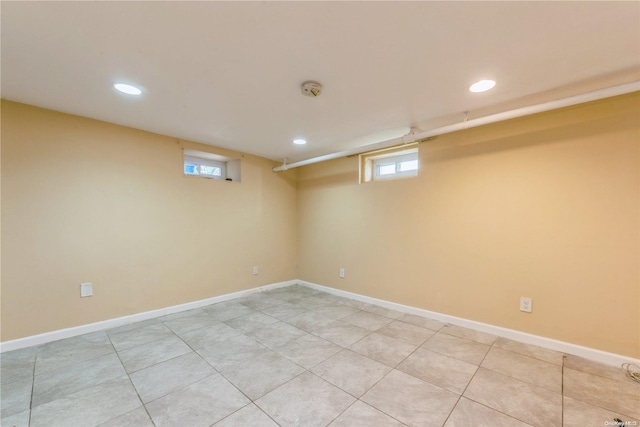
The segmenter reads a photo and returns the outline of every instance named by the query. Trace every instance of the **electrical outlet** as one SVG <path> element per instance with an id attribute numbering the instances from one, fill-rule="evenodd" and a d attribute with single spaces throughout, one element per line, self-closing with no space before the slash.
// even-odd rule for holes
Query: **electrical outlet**
<path id="1" fill-rule="evenodd" d="M 339 272 L 339 276 L 340 278 L 344 278 L 345 276 L 345 270 L 344 268 L 340 268 Z"/>
<path id="2" fill-rule="evenodd" d="M 92 283 L 82 283 L 80 286 L 80 296 L 83 297 L 89 297 L 93 295 L 92 288 Z"/>
<path id="3" fill-rule="evenodd" d="M 258 275 L 258 266 L 253 266 L 253 271 L 252 269 L 253 275 Z"/>
<path id="4" fill-rule="evenodd" d="M 531 313 L 532 311 L 532 299 L 528 297 L 521 297 L 520 300 L 520 311 L 525 312 Z"/>

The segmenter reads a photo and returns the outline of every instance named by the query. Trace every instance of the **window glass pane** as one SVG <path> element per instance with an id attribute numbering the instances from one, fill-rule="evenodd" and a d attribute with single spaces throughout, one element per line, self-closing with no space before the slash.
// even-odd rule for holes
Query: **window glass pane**
<path id="1" fill-rule="evenodd" d="M 221 168 L 213 166 L 201 165 L 200 166 L 200 173 L 201 175 L 214 176 L 221 176 Z"/>
<path id="2" fill-rule="evenodd" d="M 380 176 L 384 175 L 395 174 L 396 172 L 396 165 L 394 164 L 391 164 L 387 165 L 380 165 L 379 168 L 379 174 Z"/>
<path id="3" fill-rule="evenodd" d="M 184 166 L 184 173 L 187 174 L 192 175 L 196 175 L 198 174 L 197 165 L 193 164 L 189 164 L 185 163 Z"/>
<path id="4" fill-rule="evenodd" d="M 409 161 L 405 161 L 400 163 L 400 168 L 399 168 L 401 172 L 408 171 L 417 170 L 418 168 L 418 161 L 416 160 L 411 160 Z"/>

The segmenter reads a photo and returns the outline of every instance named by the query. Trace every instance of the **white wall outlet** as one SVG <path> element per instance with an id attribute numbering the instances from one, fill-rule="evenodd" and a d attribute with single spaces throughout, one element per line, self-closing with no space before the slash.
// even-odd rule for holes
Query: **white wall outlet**
<path id="1" fill-rule="evenodd" d="M 521 297 L 520 300 L 520 311 L 525 312 L 531 313 L 532 311 L 532 298 L 526 297 Z"/>
<path id="2" fill-rule="evenodd" d="M 92 287 L 92 283 L 82 283 L 80 286 L 80 296 L 83 297 L 89 297 L 93 295 Z"/>
<path id="3" fill-rule="evenodd" d="M 253 266 L 253 267 L 252 271 L 253 275 L 258 275 L 258 266 Z"/>
<path id="4" fill-rule="evenodd" d="M 340 268 L 339 272 L 339 276 L 340 278 L 344 278 L 345 276 L 345 270 L 344 268 Z"/>

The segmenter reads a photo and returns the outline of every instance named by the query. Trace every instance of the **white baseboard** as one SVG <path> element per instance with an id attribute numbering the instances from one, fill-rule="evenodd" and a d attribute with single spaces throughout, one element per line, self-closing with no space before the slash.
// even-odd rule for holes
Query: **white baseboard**
<path id="1" fill-rule="evenodd" d="M 0 353 L 46 343 L 150 319 L 180 312 L 238 298 L 265 291 L 298 284 L 317 290 L 401 312 L 420 316 L 506 338 L 516 341 L 582 357 L 602 363 L 618 367 L 623 363 L 632 363 L 640 366 L 640 359 L 607 352 L 566 342 L 466 319 L 374 298 L 301 280 L 289 280 L 205 299 L 117 318 L 41 334 L 0 343 Z"/>
<path id="2" fill-rule="evenodd" d="M 280 282 L 205 299 L 182 304 L 111 319 L 70 328 L 63 329 L 4 342 L 0 343 L 0 353 L 46 343 L 98 331 L 112 328 L 132 323 L 168 315 L 246 296 L 256 293 L 297 284 L 300 281 L 294 280 Z"/>
<path id="3" fill-rule="evenodd" d="M 586 358 L 598 362 L 618 367 L 624 363 L 632 363 L 640 366 L 640 360 L 626 356 L 595 349 L 557 340 L 497 326 L 422 309 L 378 299 L 317 284 L 298 279 L 298 283 L 317 290 L 375 305 L 389 309 L 420 316 L 494 335 L 510 339 L 516 341 Z"/>

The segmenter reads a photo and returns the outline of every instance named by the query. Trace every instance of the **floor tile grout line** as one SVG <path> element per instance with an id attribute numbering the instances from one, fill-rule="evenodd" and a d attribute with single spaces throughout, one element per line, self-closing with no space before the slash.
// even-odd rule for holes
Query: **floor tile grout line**
<path id="1" fill-rule="evenodd" d="M 467 396 L 461 396 L 461 397 L 470 401 L 476 404 L 484 407 L 492 411 L 494 411 L 500 414 L 533 427 L 538 427 L 534 425 L 533 425 L 528 422 L 517 417 L 513 415 L 508 414 L 485 404 Z"/>
<path id="2" fill-rule="evenodd" d="M 418 347 L 441 355 L 455 359 L 455 360 L 474 365 L 476 364 L 471 362 L 470 362 L 448 354 L 442 352 L 435 349 L 427 348 L 422 347 L 429 341 L 437 335 L 440 331 L 435 331 L 435 333 L 431 336 L 423 343 Z M 467 341 L 471 341 L 473 340 L 469 340 Z M 483 360 L 481 361 L 484 361 L 484 357 Z M 463 339 L 465 338 L 460 338 Z M 486 353 L 485 356 L 486 358 Z"/>
<path id="3" fill-rule="evenodd" d="M 360 398 L 356 400 L 359 401 L 369 406 L 382 413 L 395 420 L 399 422 L 404 426 L 408 425 L 407 424 L 398 419 L 394 416 L 386 412 L 381 408 L 376 407 L 368 403 Z M 361 396 L 362 398 L 371 388 Z M 386 373 L 385 377 L 388 375 Z M 381 380 L 377 382 L 383 381 Z M 391 370 L 389 373 L 392 372 Z"/>
<path id="4" fill-rule="evenodd" d="M 421 344 L 420 344 L 410 353 L 398 363 L 394 366 L 393 365 L 392 369 L 396 369 L 400 371 L 401 372 L 406 373 L 406 372 L 399 370 L 398 367 L 399 366 L 409 358 L 413 355 L 420 349 L 421 349 L 423 344 L 427 342 L 430 337 L 429 337 Z M 410 375 L 412 374 L 407 374 Z"/>
<path id="5" fill-rule="evenodd" d="M 481 402 L 477 402 L 477 401 L 466 396 L 464 397 L 474 402 L 491 409 L 504 415 L 522 422 L 526 424 L 530 424 L 525 420 L 523 420 L 514 415 L 508 414 L 496 408 L 487 405 Z M 535 385 L 503 373 L 491 370 L 483 367 L 483 368 L 501 375 L 505 376 L 532 386 L 540 388 L 547 391 L 551 391 L 550 390 Z M 482 362 L 478 365 L 478 369 L 465 389 L 464 393 L 481 367 L 482 364 L 491 350 L 495 344 L 495 340 L 485 355 Z M 500 348 L 499 346 L 495 348 Z M 564 424 L 560 424 L 561 426 Z"/>
<path id="6" fill-rule="evenodd" d="M 298 374 L 294 375 L 294 376 L 283 383 L 274 387 L 273 389 L 269 389 L 260 396 L 255 399 L 253 399 L 249 396 L 237 386 L 228 378 L 225 375 L 222 371 L 217 371 L 223 378 L 231 384 L 250 400 L 251 402 L 255 403 L 255 401 L 261 398 L 271 392 L 287 383 L 301 375 L 306 372 L 306 368 L 299 366 L 301 365 L 296 365 L 304 370 Z M 268 351 L 274 351 L 269 348 L 265 347 Z M 285 358 L 276 352 L 275 352 L 279 356 Z M 250 360 L 252 357 L 246 360 Z M 257 357 L 259 356 L 254 356 Z"/>
<path id="7" fill-rule="evenodd" d="M 495 341 L 493 342 L 485 355 L 483 359 L 477 367 L 476 371 L 460 396 L 460 401 L 463 397 L 478 404 L 502 414 L 508 417 L 515 419 L 529 425 L 527 421 L 521 419 L 514 415 L 508 414 L 500 410 L 487 405 L 481 402 L 477 402 L 477 401 L 464 395 L 467 389 L 477 374 L 482 364 L 491 350 L 495 346 Z M 495 371 L 487 368 L 483 368 L 491 371 L 525 383 L 525 384 L 532 385 L 545 390 L 550 391 L 550 390 L 535 385 L 521 380 L 512 376 Z M 495 348 L 500 348 L 499 346 Z"/>
<path id="8" fill-rule="evenodd" d="M 516 377 L 508 373 L 497 371 L 491 368 L 487 367 L 482 368 L 508 377 L 531 386 L 545 390 L 552 393 L 558 393 L 557 391 L 541 385 L 533 383 L 526 379 Z M 560 366 L 549 362 L 542 361 L 538 359 L 534 358 L 515 352 L 498 347 L 496 347 L 497 349 L 511 353 L 512 353 L 518 356 L 527 357 L 534 360 L 554 366 Z M 490 348 L 487 352 L 481 363 L 478 367 L 483 363 L 486 358 L 486 356 L 490 353 L 494 346 L 493 347 L 493 343 Z M 560 394 L 562 394 L 563 369 L 561 366 L 561 389 Z"/>
<path id="9" fill-rule="evenodd" d="M 232 386 L 248 399 L 251 404 L 255 402 L 241 390 L 232 382 L 220 371 L 217 369 L 208 361 L 194 348 L 185 341 L 179 335 L 175 334 L 183 343 L 189 347 L 191 351 L 199 357 L 208 365 L 214 370 L 215 374 L 213 375 L 209 375 L 194 381 L 178 388 L 149 402 L 145 403 L 140 399 L 147 412 L 153 423 L 153 420 L 146 407 L 146 405 L 164 397 L 165 397 L 172 393 L 183 389 L 196 383 L 204 379 L 211 377 L 215 375 L 219 375 Z M 180 356 L 175 357 L 167 360 L 172 360 Z M 219 419 L 214 424 L 222 420 L 223 419 Z M 202 328 L 207 327 L 213 325 L 209 325 Z M 243 336 L 245 334 L 239 333 Z M 151 366 L 158 365 L 156 364 Z M 158 363 L 164 363 L 160 362 Z M 134 387 L 135 390 L 135 384 Z M 183 356 L 185 355 L 180 355 Z M 147 368 L 142 368 L 145 369 Z M 133 381 L 132 384 L 133 386 Z M 136 391 L 137 393 L 137 388 Z M 154 424 L 155 426 L 155 421 Z"/>
<path id="10" fill-rule="evenodd" d="M 327 423 L 323 426 L 326 427 L 328 426 L 343 414 L 350 408 L 360 400 L 357 398 L 346 408 L 340 412 Z"/>
<path id="11" fill-rule="evenodd" d="M 563 360 L 566 354 L 556 350 L 552 350 L 544 347 L 537 346 L 535 345 L 508 339 L 507 337 L 498 336 L 494 342 L 496 348 L 507 351 L 538 360 L 539 361 L 551 364 L 557 366 L 562 366 L 564 362 L 558 363 L 554 363 L 536 356 L 530 354 L 526 354 L 515 350 L 504 347 L 496 342 L 501 339 L 508 340 L 525 346 L 529 346 L 538 348 L 552 352 L 558 353 L 563 356 Z"/>
<path id="12" fill-rule="evenodd" d="M 542 363 L 558 367 L 563 367 L 563 364 L 558 364 L 554 363 L 544 360 L 525 354 L 519 353 L 519 352 L 504 348 L 499 346 L 495 346 L 495 349 L 513 354 L 517 355 L 517 356 L 529 359 L 531 359 L 539 363 Z M 494 348 L 494 346 L 492 343 L 490 350 Z"/>
<path id="13" fill-rule="evenodd" d="M 112 346 L 115 353 L 119 360 L 132 388 L 133 388 L 140 401 L 140 402 L 151 422 L 154 426 L 156 425 L 143 400 L 140 395 L 124 365 L 121 359 L 119 354 L 115 348 L 109 334 L 105 333 L 109 341 Z M 111 418 L 112 419 L 125 414 L 121 414 Z M 108 420 L 104 422 L 108 422 Z"/>
<path id="14" fill-rule="evenodd" d="M 252 404 L 259 410 L 274 422 L 276 425 L 281 426 L 281 424 L 275 420 L 272 416 L 267 413 L 260 407 L 252 401 Z"/>
<path id="15" fill-rule="evenodd" d="M 561 372 L 561 422 L 563 426 L 564 424 L 564 399 L 564 375 L 565 363 L 566 355 L 564 355 L 562 359 Z"/>
<path id="16" fill-rule="evenodd" d="M 636 418 L 626 414 L 624 414 L 620 411 L 611 409 L 603 406 L 600 402 L 596 403 L 592 402 L 588 402 L 576 397 L 566 396 L 566 397 L 591 406 L 607 411 L 617 413 L 626 417 L 630 419 Z M 562 371 L 562 393 L 563 423 L 564 421 L 564 401 L 565 395 L 564 390 L 565 362 L 569 355 L 564 354 L 563 358 Z M 613 381 L 617 381 L 610 377 L 605 376 L 596 374 L 578 369 L 572 368 L 566 365 L 566 368 L 578 372 L 586 374 L 591 375 Z"/>
<path id="17" fill-rule="evenodd" d="M 277 386 L 272 389 L 267 391 L 263 394 L 254 400 L 247 396 L 251 401 L 253 403 L 261 410 L 264 412 L 264 410 L 260 407 L 256 401 L 259 400 L 275 390 L 289 383 L 304 374 L 308 372 L 313 375 L 315 375 L 314 373 L 309 370 L 304 370 L 304 371 L 300 373 L 289 379 L 283 383 Z M 326 381 L 324 379 L 320 378 L 324 381 Z"/>
<path id="18" fill-rule="evenodd" d="M 274 420 L 260 408 L 251 400 L 247 404 L 235 410 L 222 418 L 221 418 L 217 420 L 208 427 L 215 427 L 215 425 L 225 420 L 244 409 L 252 405 L 254 406 L 260 411 L 273 421 L 279 426 L 281 425 Z"/>
<path id="19" fill-rule="evenodd" d="M 111 355 L 112 351 L 97 354 L 85 359 L 80 362 L 67 365 L 48 370 L 40 374 L 36 374 L 37 366 L 36 364 L 39 356 L 39 350 L 51 343 L 45 343 L 34 346 L 36 347 L 36 356 L 34 360 L 34 365 L 32 377 L 32 385 L 29 409 L 30 411 L 39 406 L 49 403 L 50 401 L 44 402 L 37 405 L 33 406 L 33 397 L 35 393 L 35 379 L 40 376 L 46 376 L 55 374 L 59 372 L 71 369 L 79 364 L 86 363 L 96 359 L 106 357 Z M 107 339 L 110 339 L 104 330 L 90 333 L 93 334 L 103 332 Z M 90 385 L 76 391 L 80 391 L 92 387 L 96 385 Z M 116 353 L 110 340 L 108 341 L 114 354 Z M 71 339 L 81 337 L 88 334 L 84 334 L 79 336 L 68 338 Z M 53 341 L 58 342 L 63 340 Z"/>
<path id="20" fill-rule="evenodd" d="M 616 409 L 613 409 L 603 406 L 599 403 L 601 402 L 596 403 L 592 401 L 591 402 L 587 401 L 581 399 L 576 397 L 568 396 L 563 395 L 563 402 L 565 397 L 593 407 L 606 411 L 619 414 L 629 418 L 630 419 L 636 419 L 640 417 L 637 417 L 622 413 L 623 412 Z"/>
<path id="21" fill-rule="evenodd" d="M 360 353 L 355 352 L 349 348 L 352 345 L 371 335 L 377 331 L 377 330 L 369 330 L 369 333 L 350 345 L 349 347 L 345 347 L 343 346 L 327 340 L 324 338 L 317 335 L 313 334 L 313 331 L 309 332 L 304 330 L 301 330 L 307 335 L 314 336 L 320 339 L 322 339 L 335 345 L 342 348 L 338 352 L 332 355 L 317 363 L 312 367 L 307 369 L 308 368 L 302 367 L 304 371 L 298 375 L 290 379 L 286 382 L 265 393 L 262 397 L 265 396 L 274 390 L 283 386 L 306 372 L 308 372 L 323 381 L 347 394 L 355 399 L 353 403 L 346 408 L 330 421 L 327 425 L 331 423 L 346 411 L 350 407 L 358 401 L 360 401 L 366 404 L 365 402 L 361 401 L 359 397 L 353 395 L 347 391 L 339 387 L 316 374 L 312 370 L 312 368 L 335 356 L 343 351 L 350 351 L 356 354 Z M 388 374 L 387 373 L 378 381 L 366 390 L 362 395 L 364 395 Z M 378 363 L 381 363 L 364 355 L 360 355 Z M 326 317 L 330 317 L 336 321 L 341 321 L 341 319 L 337 319 L 331 316 Z M 318 312 L 312 309 L 305 309 L 312 312 Z M 365 310 L 357 310 L 355 314 L 356 314 L 361 312 Z M 296 327 L 295 325 L 290 324 L 285 321 L 283 321 L 291 326 Z M 388 323 L 378 328 L 379 329 L 387 325 Z M 291 341 L 294 341 L 301 338 L 299 337 Z M 342 322 L 351 325 L 353 324 L 346 322 Z M 392 419 L 396 419 L 395 418 L 389 415 Z M 361 327 L 357 325 L 353 325 L 353 326 Z M 393 371 L 393 367 L 389 372 Z M 381 412 L 378 408 L 374 408 Z M 270 348 L 270 350 L 275 351 L 275 350 Z M 393 320 L 391 318 L 390 324 Z M 374 312 L 369 314 L 375 314 Z M 366 327 L 362 329 L 367 329 Z M 256 404 L 261 410 L 261 408 Z"/>
<path id="22" fill-rule="evenodd" d="M 123 362 L 120 356 L 120 352 L 128 351 L 128 350 L 139 347 L 143 345 L 148 345 L 158 341 L 172 338 L 174 337 L 167 337 L 146 342 L 137 346 L 124 349 L 119 351 L 114 349 L 124 368 L 127 375 L 130 375 L 151 367 L 156 366 L 162 363 L 170 361 L 182 356 L 184 356 L 189 353 L 177 355 L 164 360 L 159 361 L 143 367 L 134 371 L 129 372 Z M 172 331 L 173 335 L 185 344 L 192 351 L 194 351 L 179 335 Z"/>
<path id="23" fill-rule="evenodd" d="M 70 364 L 61 366 L 51 369 L 45 371 L 38 374 L 34 373 L 34 381 L 37 376 L 49 375 L 55 373 L 59 371 L 73 367 L 76 364 L 72 363 Z M 92 355 L 92 356 L 82 360 L 83 361 L 79 363 L 83 363 L 98 358 L 107 356 L 112 353 L 110 349 L 107 353 L 106 350 L 103 354 L 102 352 Z M 90 333 L 68 338 L 69 339 L 79 338 L 87 335 L 99 333 L 104 333 L 106 337 L 106 331 L 97 331 Z M 40 344 L 36 346 L 38 350 L 47 346 L 52 343 L 55 343 L 66 340 L 62 339 L 50 343 Z"/>
<path id="24" fill-rule="evenodd" d="M 455 333 L 446 332 L 452 328 L 469 329 L 460 326 L 445 322 L 442 322 L 445 324 L 441 327 L 440 331 L 448 335 L 454 336 L 460 338 L 466 339 L 477 342 L 481 344 L 492 346 L 495 341 L 497 340 L 498 336 L 478 331 L 473 331 L 475 334 L 486 335 L 494 337 L 491 343 L 483 342 L 476 339 L 454 334 Z"/>
<path id="25" fill-rule="evenodd" d="M 310 368 L 308 371 L 315 375 L 319 378 L 355 398 L 356 400 L 368 405 L 367 403 L 361 400 L 362 395 L 363 396 L 385 378 L 392 372 L 397 369 L 397 365 L 398 366 L 412 354 L 414 353 L 431 338 L 439 332 L 445 324 L 442 325 L 438 330 L 434 330 L 429 328 L 423 328 L 435 332 L 429 337 L 421 344 L 417 346 L 415 350 L 413 351 L 394 366 L 390 366 L 374 359 L 370 357 L 359 353 L 354 351 L 350 347 L 358 342 L 365 339 L 382 328 L 397 320 L 400 321 L 400 320 L 396 318 L 392 318 L 385 316 L 379 315 L 377 316 L 386 317 L 391 320 L 387 323 L 374 330 L 368 330 L 371 331 L 360 339 L 346 347 L 339 345 L 342 349 L 340 352 L 347 350 L 359 355 L 367 358 L 377 363 L 380 363 L 385 366 L 391 369 L 377 381 L 372 385 L 359 397 L 353 395 L 349 392 L 337 386 L 312 372 Z M 381 412 L 404 425 L 405 424 L 391 415 L 384 412 L 378 408 L 373 408 Z M 444 390 L 450 391 L 439 386 L 412 376 L 414 375 L 406 374 L 421 381 L 423 381 L 436 387 L 440 388 Z M 352 315 L 357 314 L 361 312 L 365 312 L 369 314 L 378 315 L 375 313 L 370 313 L 363 309 L 361 309 Z M 321 338 L 323 338 L 316 335 L 311 332 L 303 331 L 306 333 Z M 342 413 L 337 416 L 334 420 L 339 416 L 347 410 L 345 409 Z M 351 323 L 347 322 L 342 322 L 352 325 Z M 334 356 L 329 356 L 326 360 Z M 411 325 L 421 327 L 420 325 Z M 354 326 L 362 327 L 358 325 L 355 325 Z M 320 361 L 316 366 L 321 363 Z M 355 402 L 350 405 L 351 407 Z M 341 320 L 340 318 L 335 320 Z M 366 327 L 362 329 L 367 329 Z M 398 372 L 403 372 L 402 370 Z"/>
<path id="26" fill-rule="evenodd" d="M 408 426 L 408 424 L 400 420 L 394 416 L 383 411 L 382 409 L 375 407 L 359 398 L 356 400 L 382 413 L 401 424 L 403 426 Z"/>
<path id="27" fill-rule="evenodd" d="M 29 411 L 28 426 L 32 425 L 31 424 L 31 420 L 33 408 L 32 409 L 33 401 L 33 397 L 35 389 L 35 374 L 37 363 L 39 351 L 41 347 L 45 345 L 46 344 L 44 344 L 36 346 L 35 353 L 33 368 L 32 373 L 32 377 L 31 392 L 29 404 Z"/>
<path id="28" fill-rule="evenodd" d="M 612 381 L 618 381 L 618 380 L 609 375 L 597 373 L 590 371 L 578 368 L 579 367 L 564 366 L 564 362 L 562 367 L 567 369 L 601 378 Z M 567 354 L 563 354 L 565 358 L 573 355 Z M 609 365 L 604 365 L 609 368 L 613 368 Z M 633 382 L 629 381 L 629 384 L 636 384 Z M 623 375 L 624 377 L 624 373 L 620 373 Z M 591 361 L 589 362 L 598 363 Z M 620 368 L 614 368 L 617 369 L 622 369 Z M 574 357 L 579 357 L 578 355 Z"/>
<path id="29" fill-rule="evenodd" d="M 460 393 L 455 405 L 449 413 L 442 426 L 444 426 L 455 410 L 459 403 L 463 397 L 466 391 L 478 372 L 482 363 L 483 363 L 491 349 L 495 341 L 489 347 L 481 361 L 478 364 L 474 373 L 467 383 L 463 391 Z"/>
<path id="30" fill-rule="evenodd" d="M 193 347 L 188 343 L 179 335 L 173 331 L 172 331 L 176 337 L 182 341 L 190 350 L 204 361 L 208 365 L 213 369 L 216 375 L 220 375 L 221 377 L 235 388 L 250 401 L 251 404 L 255 402 L 241 390 L 232 382 L 220 371 L 217 369 Z M 181 390 L 197 382 L 214 375 L 210 375 L 203 378 L 201 378 L 193 382 L 178 388 L 145 404 L 143 401 L 143 405 L 148 414 L 146 406 L 147 404 L 164 397 L 176 391 Z M 139 370 L 145 369 L 151 366 L 155 366 L 159 364 L 176 358 L 185 355 L 183 354 L 149 366 Z M 193 330 L 206 328 L 214 325 L 206 325 L 200 328 L 194 328 Z M 237 330 L 241 336 L 247 336 L 242 332 Z M 267 349 L 269 348 L 265 346 L 261 343 L 257 343 L 263 346 Z M 224 321 L 219 321 L 219 323 L 224 323 Z M 214 424 L 220 421 L 222 420 L 217 420 Z M 259 312 L 258 310 L 254 310 L 255 312 Z M 242 315 L 235 317 L 242 317 Z M 215 305 L 214 303 L 210 305 Z M 185 332 L 190 332 L 190 330 Z M 232 326 L 226 325 L 230 327 Z M 150 419 L 151 417 L 149 413 Z M 214 315 L 211 316 L 215 317 Z M 219 320 L 218 318 L 215 319 Z"/>
<path id="31" fill-rule="evenodd" d="M 250 397 L 245 393 L 231 381 L 223 374 L 223 372 L 217 369 L 205 358 L 179 336 L 178 336 L 185 344 L 206 363 L 219 375 L 232 386 L 248 399 L 250 403 L 246 405 L 253 404 L 257 407 L 264 413 L 264 412 L 255 402 L 255 400 Z M 256 341 L 259 345 L 261 345 L 266 349 L 272 351 L 274 351 L 261 343 Z M 270 390 L 263 394 L 261 397 L 269 393 L 277 388 L 281 386 L 281 385 L 276 387 L 272 390 Z M 294 378 L 298 376 L 305 372 L 304 370 L 299 374 L 294 377 Z M 242 336 L 246 336 L 244 333 L 240 332 L 241 337 Z M 221 421 L 222 419 L 218 420 L 213 424 L 215 424 Z M 272 419 L 268 414 L 267 415 L 268 417 Z M 293 378 L 292 378 L 288 381 L 291 381 Z M 253 338 L 249 337 L 247 337 L 251 339 Z M 279 425 L 280 424 L 276 422 L 276 424 L 278 424 Z M 226 341 L 228 340 L 224 340 L 222 341 Z M 236 412 L 238 411 L 234 411 L 234 413 Z M 231 414 L 227 415 L 230 416 Z M 181 389 L 185 387 L 180 388 Z"/>

